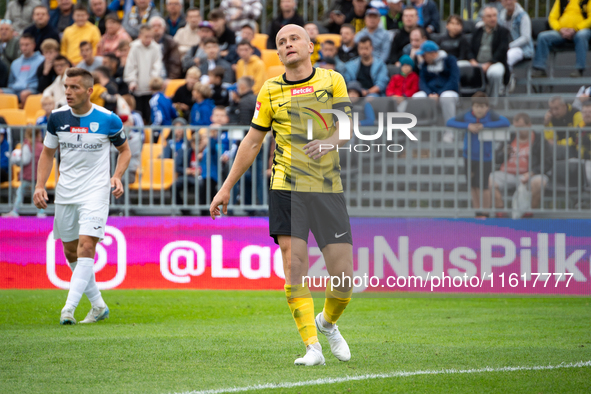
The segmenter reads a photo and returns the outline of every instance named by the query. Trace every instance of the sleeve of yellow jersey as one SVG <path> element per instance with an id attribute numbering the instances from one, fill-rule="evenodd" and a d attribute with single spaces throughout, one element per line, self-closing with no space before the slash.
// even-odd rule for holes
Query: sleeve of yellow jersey
<path id="1" fill-rule="evenodd" d="M 265 82 L 261 88 L 258 95 L 254 114 L 251 123 L 251 127 L 261 131 L 267 132 L 271 130 L 272 118 L 272 114 L 271 101 L 269 95 L 268 86 L 268 82 Z"/>
<path id="2" fill-rule="evenodd" d="M 349 98 L 347 89 L 346 84 L 342 75 L 337 72 L 332 72 L 333 98 L 333 108 L 338 108 L 351 107 L 351 102 Z"/>

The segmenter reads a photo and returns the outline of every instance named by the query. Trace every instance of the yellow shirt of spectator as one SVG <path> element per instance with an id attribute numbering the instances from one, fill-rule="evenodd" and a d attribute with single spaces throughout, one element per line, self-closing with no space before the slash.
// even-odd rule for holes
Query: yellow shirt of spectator
<path id="1" fill-rule="evenodd" d="M 61 42 L 61 54 L 69 59 L 71 63 L 75 66 L 84 59 L 82 58 L 80 52 L 80 43 L 84 41 L 91 43 L 93 50 L 93 54 L 96 55 L 97 46 L 101 38 L 101 35 L 99 30 L 93 23 L 87 22 L 81 27 L 75 24 L 65 28 Z"/>
<path id="2" fill-rule="evenodd" d="M 561 11 L 561 2 L 566 0 L 556 0 L 552 8 L 548 18 L 549 24 L 553 30 L 558 31 L 562 28 L 571 28 L 577 31 L 582 30 L 587 28 L 591 28 L 591 2 L 586 2 L 579 0 L 570 0 L 562 12 Z M 581 10 L 581 3 L 587 9 Z"/>

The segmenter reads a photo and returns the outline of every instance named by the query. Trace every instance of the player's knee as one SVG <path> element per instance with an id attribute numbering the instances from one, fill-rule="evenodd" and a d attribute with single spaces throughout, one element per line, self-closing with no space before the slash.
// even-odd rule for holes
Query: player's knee
<path id="1" fill-rule="evenodd" d="M 79 256 L 94 256 L 95 248 L 95 244 L 92 239 L 86 238 L 81 238 L 78 244 L 78 248 L 77 252 Z"/>
<path id="2" fill-rule="evenodd" d="M 77 259 L 77 252 L 74 250 L 64 249 L 64 253 L 66 258 L 68 262 L 75 262 Z"/>

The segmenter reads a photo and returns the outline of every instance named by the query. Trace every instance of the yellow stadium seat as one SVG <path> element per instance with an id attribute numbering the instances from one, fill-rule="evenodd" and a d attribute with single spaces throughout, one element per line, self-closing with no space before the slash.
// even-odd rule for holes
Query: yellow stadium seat
<path id="1" fill-rule="evenodd" d="M 165 128 L 167 129 L 162 129 L 162 131 L 159 136 L 158 140 L 158 144 L 161 144 L 165 145 L 166 144 L 166 140 L 170 134 L 171 133 L 171 129 L 169 128 Z"/>
<path id="2" fill-rule="evenodd" d="M 12 94 L 0 94 L 0 109 L 18 109 L 18 98 L 16 95 Z"/>
<path id="3" fill-rule="evenodd" d="M 166 190 L 172 187 L 174 180 L 174 163 L 173 159 L 155 159 L 151 161 L 149 160 L 142 161 L 141 174 L 141 180 L 129 185 L 130 190 L 137 190 L 140 188 L 143 190 Z"/>
<path id="4" fill-rule="evenodd" d="M 268 35 L 266 34 L 255 34 L 255 35 L 252 41 L 251 40 L 251 45 L 257 48 L 262 52 L 262 51 L 267 49 L 267 45 Z"/>
<path id="5" fill-rule="evenodd" d="M 269 69 L 269 67 L 274 66 L 279 66 L 283 65 L 280 60 L 276 50 L 272 49 L 266 49 L 261 51 L 261 57 L 266 66 L 266 69 Z"/>
<path id="6" fill-rule="evenodd" d="M 6 121 L 8 125 L 15 126 L 26 126 L 27 122 L 26 114 L 24 110 L 16 109 L 0 109 L 0 114 Z"/>
<path id="7" fill-rule="evenodd" d="M 144 139 L 144 143 L 149 143 L 152 139 L 152 130 L 148 128 L 144 129 L 144 134 L 145 138 Z"/>
<path id="8" fill-rule="evenodd" d="M 183 79 L 173 79 L 175 80 L 170 80 L 167 86 L 166 85 L 165 93 L 164 93 L 166 97 L 171 98 L 173 97 L 179 87 L 185 84 L 185 80 Z"/>
<path id="9" fill-rule="evenodd" d="M 153 143 L 151 147 L 149 143 L 145 143 L 147 144 L 143 144 L 141 155 L 142 164 L 145 160 L 150 160 L 150 158 L 154 159 L 160 157 L 162 153 L 164 145 Z"/>
<path id="10" fill-rule="evenodd" d="M 327 40 L 332 40 L 338 48 L 341 44 L 341 36 L 338 34 L 321 34 L 317 36 L 317 40 L 320 44 L 321 43 Z"/>
<path id="11" fill-rule="evenodd" d="M 283 66 L 272 66 L 268 68 L 267 67 L 266 74 L 267 79 L 273 78 L 281 75 L 285 73 L 285 67 Z"/>
<path id="12" fill-rule="evenodd" d="M 28 96 L 23 109 L 26 113 L 27 119 L 28 124 L 35 124 L 38 116 L 37 116 L 38 111 L 42 109 L 41 100 L 42 98 L 42 94 L 38 94 L 36 95 L 32 95 Z M 43 117 L 43 115 L 38 115 Z"/>

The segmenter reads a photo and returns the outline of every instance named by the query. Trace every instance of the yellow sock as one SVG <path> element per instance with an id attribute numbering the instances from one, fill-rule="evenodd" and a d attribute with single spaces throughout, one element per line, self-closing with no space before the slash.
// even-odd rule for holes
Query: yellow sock
<path id="1" fill-rule="evenodd" d="M 308 286 L 296 285 L 285 285 L 284 287 L 289 307 L 299 332 L 304 343 L 307 346 L 318 342 L 317 333 L 315 324 L 314 307 L 313 300 Z"/>
<path id="2" fill-rule="evenodd" d="M 324 319 L 331 324 L 335 324 L 343 312 L 350 301 L 352 293 L 352 289 L 346 292 L 338 291 L 330 288 L 332 287 L 328 283 L 325 293 L 326 298 L 325 299 L 323 314 Z"/>

